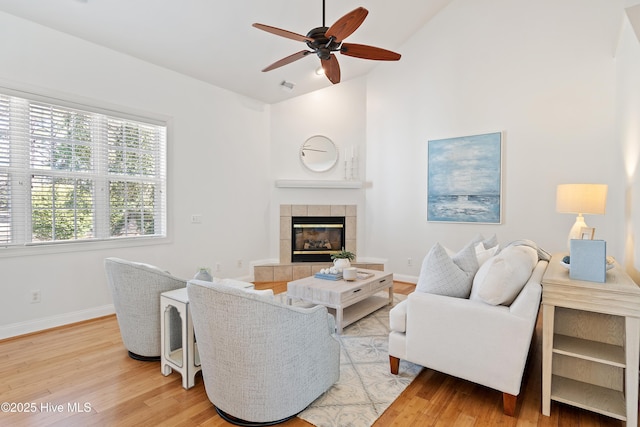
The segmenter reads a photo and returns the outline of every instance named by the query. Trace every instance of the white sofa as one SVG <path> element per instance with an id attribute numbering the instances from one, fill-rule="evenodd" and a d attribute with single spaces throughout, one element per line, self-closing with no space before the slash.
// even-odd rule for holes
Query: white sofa
<path id="1" fill-rule="evenodd" d="M 414 363 L 495 389 L 503 393 L 504 414 L 514 416 L 517 396 L 520 392 L 521 383 L 538 314 L 541 297 L 541 279 L 548 263 L 545 259 L 531 262 L 534 267 L 526 283 L 510 305 L 492 305 L 478 299 L 448 296 L 416 291 L 408 295 L 407 299 L 392 309 L 390 315 L 389 355 L 392 374 L 398 374 L 400 359 Z"/>

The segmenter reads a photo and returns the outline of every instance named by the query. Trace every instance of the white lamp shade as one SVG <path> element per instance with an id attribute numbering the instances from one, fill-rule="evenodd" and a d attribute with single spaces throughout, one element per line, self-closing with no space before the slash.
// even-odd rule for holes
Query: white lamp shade
<path id="1" fill-rule="evenodd" d="M 605 214 L 606 206 L 606 199 L 608 186 L 605 184 L 563 184 L 557 186 L 557 191 L 556 208 L 558 212 L 563 213 L 588 214 Z"/>

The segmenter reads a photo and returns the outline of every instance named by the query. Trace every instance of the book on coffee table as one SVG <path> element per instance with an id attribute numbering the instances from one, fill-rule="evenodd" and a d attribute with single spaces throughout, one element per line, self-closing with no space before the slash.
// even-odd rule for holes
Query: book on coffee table
<path id="1" fill-rule="evenodd" d="M 327 280 L 331 280 L 335 281 L 340 280 L 344 277 L 342 273 L 333 274 L 327 273 L 317 273 L 313 276 L 316 278 Z"/>

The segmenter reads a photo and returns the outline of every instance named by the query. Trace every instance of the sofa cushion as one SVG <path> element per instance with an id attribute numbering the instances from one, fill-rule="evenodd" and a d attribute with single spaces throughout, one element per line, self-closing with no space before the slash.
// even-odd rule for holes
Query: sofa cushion
<path id="1" fill-rule="evenodd" d="M 528 280 L 538 260 L 537 250 L 527 246 L 508 246 L 497 255 L 486 261 L 479 269 L 474 278 L 470 299 L 479 300 L 492 305 L 510 305 L 520 292 Z"/>
<path id="2" fill-rule="evenodd" d="M 431 249 L 423 261 L 420 274 L 416 288 L 417 291 L 453 297 L 468 298 L 471 288 L 473 278 L 478 268 L 478 263 L 473 243 L 469 244 L 454 256 L 450 256 L 445 249 L 437 242 Z"/>

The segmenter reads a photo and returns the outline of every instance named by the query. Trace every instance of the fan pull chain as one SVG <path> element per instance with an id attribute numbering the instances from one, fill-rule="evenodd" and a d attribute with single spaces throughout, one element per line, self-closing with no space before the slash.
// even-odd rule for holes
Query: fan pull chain
<path id="1" fill-rule="evenodd" d="M 323 27 L 327 26 L 325 24 L 325 0 L 323 0 L 322 5 L 323 3 L 323 12 L 322 17 L 323 15 L 322 21 L 322 25 Z"/>

